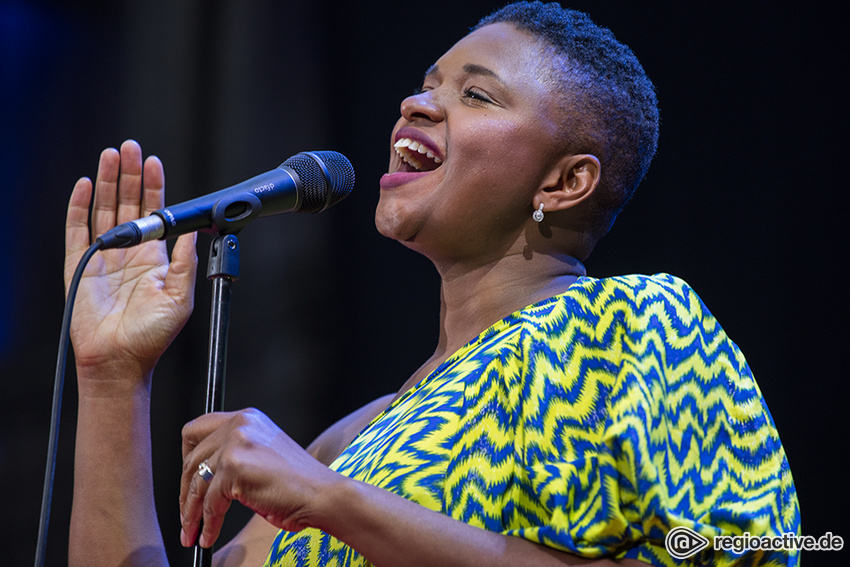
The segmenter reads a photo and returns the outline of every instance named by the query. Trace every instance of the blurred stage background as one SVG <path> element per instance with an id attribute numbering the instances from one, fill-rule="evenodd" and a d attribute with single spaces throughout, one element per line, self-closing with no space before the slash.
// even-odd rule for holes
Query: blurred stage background
<path id="1" fill-rule="evenodd" d="M 62 308 L 63 219 L 67 199 L 77 177 L 94 175 L 100 150 L 132 137 L 165 162 L 169 204 L 219 189 L 268 170 L 301 150 L 334 149 L 350 157 L 358 176 L 353 196 L 320 216 L 285 215 L 254 223 L 242 233 L 242 279 L 234 286 L 226 407 L 259 406 L 303 445 L 333 421 L 369 400 L 398 388 L 432 351 L 437 327 L 438 280 L 428 261 L 376 233 L 372 220 L 380 175 L 386 171 L 390 134 L 401 100 L 419 86 L 424 70 L 500 1 L 348 2 L 329 0 L 218 2 L 197 0 L 105 1 L 1 0 L 0 7 L 0 195 L 7 246 L 0 286 L 0 486 L 4 486 L 0 531 L 3 565 L 32 565 L 49 428 L 52 381 Z M 569 5 L 588 12 L 634 50 L 658 87 L 663 119 L 659 153 L 641 189 L 588 263 L 590 275 L 671 272 L 689 281 L 748 357 L 778 427 L 796 480 L 805 534 L 818 536 L 830 531 L 849 539 L 844 461 L 848 447 L 846 341 L 847 176 L 845 92 L 840 77 L 848 67 L 841 13 L 825 4 L 754 1 L 719 6 L 715 3 L 581 1 Z M 154 459 L 160 520 L 174 565 L 191 565 L 191 555 L 179 548 L 178 489 L 181 425 L 203 411 L 210 284 L 200 277 L 195 316 L 159 365 L 154 387 Z M 47 564 L 66 565 L 76 398 L 73 364 L 69 364 Z M 804 554 L 806 566 L 846 564 L 845 552 Z M 235 505 L 225 529 L 232 535 L 248 515 Z M 198 243 L 203 273 L 210 238 L 204 235 Z"/>

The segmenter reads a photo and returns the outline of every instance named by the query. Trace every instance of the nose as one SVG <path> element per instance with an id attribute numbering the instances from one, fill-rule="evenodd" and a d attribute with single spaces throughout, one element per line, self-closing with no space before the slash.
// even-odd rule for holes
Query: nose
<path id="1" fill-rule="evenodd" d="M 424 119 L 434 122 L 440 122 L 444 117 L 444 113 L 442 105 L 437 98 L 435 90 L 427 90 L 409 96 L 402 101 L 401 106 L 401 113 L 404 118 L 410 122 L 420 119 Z"/>

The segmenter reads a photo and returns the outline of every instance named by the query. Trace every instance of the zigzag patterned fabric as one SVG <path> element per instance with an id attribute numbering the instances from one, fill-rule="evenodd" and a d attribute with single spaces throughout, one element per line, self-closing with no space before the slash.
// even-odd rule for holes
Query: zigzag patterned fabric
<path id="1" fill-rule="evenodd" d="M 715 535 L 778 535 L 800 532 L 799 508 L 790 470 L 772 419 L 743 356 L 687 284 L 669 275 L 644 276 L 634 275 L 603 279 L 581 278 L 564 293 L 512 314 L 483 332 L 378 416 L 330 466 L 342 474 L 382 488 L 468 524 L 522 538 L 585 557 L 635 558 L 656 566 L 691 565 L 798 565 L 798 552 L 779 551 L 738 554 L 707 549 L 687 560 L 674 560 L 664 549 L 665 534 L 676 526 L 687 526 L 710 540 Z M 343 543 L 320 531 L 309 529 L 296 533 L 280 532 L 265 565 L 275 566 L 367 566 L 368 561 Z"/>

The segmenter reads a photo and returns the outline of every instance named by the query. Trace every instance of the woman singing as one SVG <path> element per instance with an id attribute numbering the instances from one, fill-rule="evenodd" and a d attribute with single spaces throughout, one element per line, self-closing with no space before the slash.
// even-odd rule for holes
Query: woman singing
<path id="1" fill-rule="evenodd" d="M 664 541 L 673 528 L 686 528 L 708 540 L 718 535 L 778 535 L 799 530 L 799 511 L 792 478 L 775 427 L 744 358 L 687 283 L 668 275 L 630 275 L 601 279 L 587 276 L 583 264 L 646 173 L 658 142 L 658 114 L 654 89 L 632 52 L 582 14 L 538 2 L 514 4 L 490 15 L 428 68 L 419 92 L 403 100 L 389 142 L 389 170 L 381 179 L 376 224 L 380 233 L 431 259 L 441 278 L 440 327 L 434 352 L 412 376 L 400 378 L 398 391 L 366 405 L 330 428 L 304 451 L 257 409 L 204 415 L 184 427 L 180 507 L 183 545 L 212 546 L 233 499 L 256 512 L 246 528 L 215 555 L 216 565 L 462 566 L 573 565 L 796 565 L 796 554 L 783 550 L 737 553 L 704 548 L 676 561 Z M 70 555 L 72 565 L 166 565 L 152 493 L 149 416 L 151 380 L 155 364 L 192 311 L 196 258 L 193 237 L 179 238 L 169 261 L 162 241 L 98 254 L 88 269 L 78 297 L 73 329 L 80 397 Z M 74 189 L 68 212 L 66 280 L 94 236 L 164 206 L 162 163 L 130 142 L 103 152 L 95 183 L 82 178 Z M 92 234 L 87 224 L 93 191 Z"/>

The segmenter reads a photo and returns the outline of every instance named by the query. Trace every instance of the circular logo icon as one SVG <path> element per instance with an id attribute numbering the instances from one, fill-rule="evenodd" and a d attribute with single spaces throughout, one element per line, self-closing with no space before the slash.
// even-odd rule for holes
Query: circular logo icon
<path id="1" fill-rule="evenodd" d="M 685 559 L 694 555 L 707 547 L 710 543 L 708 539 L 691 529 L 683 526 L 679 526 L 672 529 L 665 537 L 665 548 L 671 556 L 676 559 Z"/>

